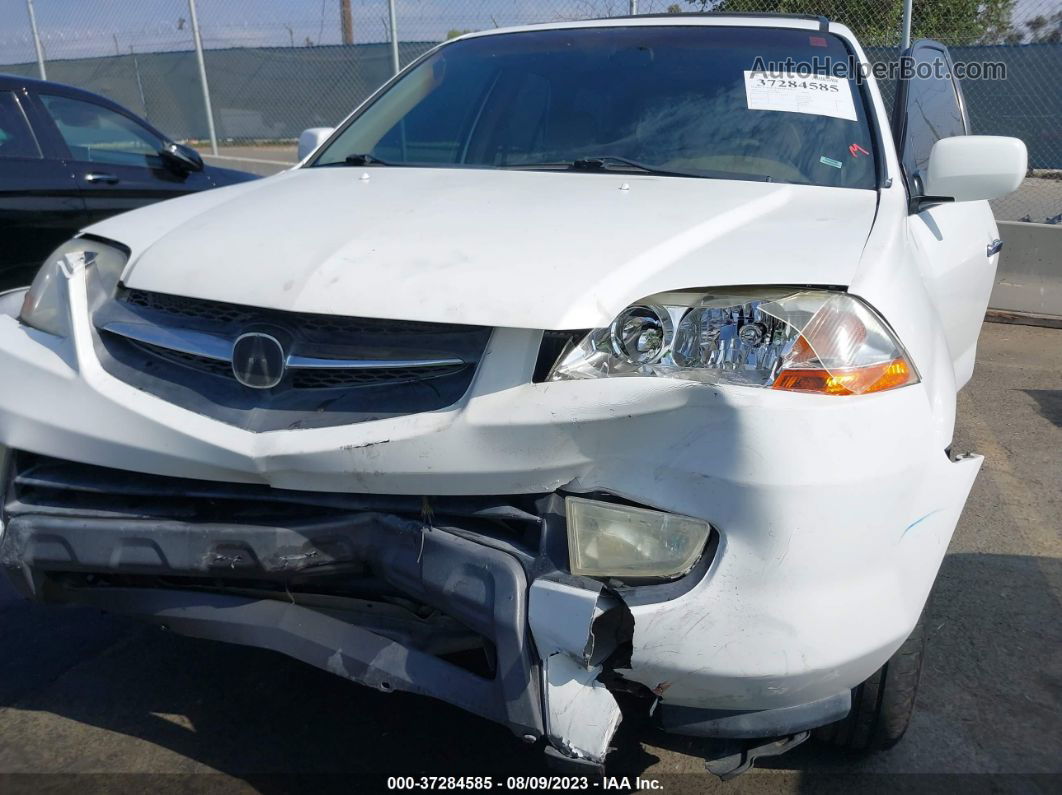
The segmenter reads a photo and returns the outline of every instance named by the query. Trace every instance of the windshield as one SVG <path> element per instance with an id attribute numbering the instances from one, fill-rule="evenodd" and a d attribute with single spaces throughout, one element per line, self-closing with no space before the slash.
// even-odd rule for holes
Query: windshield
<path id="1" fill-rule="evenodd" d="M 874 139 L 865 115 L 859 87 L 854 79 L 798 76 L 801 64 L 848 63 L 848 50 L 839 38 L 819 31 L 713 26 L 634 26 L 532 31 L 472 38 L 445 46 L 421 62 L 358 114 L 311 165 L 383 165 L 504 168 L 579 168 L 584 170 L 657 171 L 671 175 L 736 178 L 855 188 L 875 188 Z M 786 64 L 787 74 L 756 74 L 754 69 L 773 68 L 771 64 Z"/>

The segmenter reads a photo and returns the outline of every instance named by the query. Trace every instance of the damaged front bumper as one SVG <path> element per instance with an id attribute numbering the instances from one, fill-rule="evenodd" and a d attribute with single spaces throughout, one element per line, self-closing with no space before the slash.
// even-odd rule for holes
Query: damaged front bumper
<path id="1" fill-rule="evenodd" d="M 402 691 L 435 697 L 506 726 L 529 742 L 545 736 L 568 758 L 601 763 L 621 715 L 614 699 L 598 678 L 617 654 L 628 657 L 633 624 L 622 600 L 608 596 L 599 582 L 565 574 L 563 500 L 555 495 L 496 498 L 417 498 L 289 492 L 245 485 L 173 480 L 82 465 L 19 452 L 12 456 L 5 491 L 0 563 L 21 592 L 42 601 L 79 604 L 148 618 L 182 634 L 273 649 L 382 692 Z"/>
<path id="2" fill-rule="evenodd" d="M 951 460 L 949 412 L 924 384 L 852 399 L 700 385 L 671 379 L 636 378 L 547 384 L 531 383 L 542 333 L 497 328 L 467 396 L 449 409 L 347 426 L 255 433 L 179 408 L 109 376 L 95 357 L 87 311 L 72 312 L 72 338 L 64 341 L 22 326 L 0 305 L 0 444 L 17 451 L 17 475 L 8 492 L 0 560 L 28 595 L 153 616 L 179 631 L 278 649 L 368 685 L 430 694 L 507 725 L 523 738 L 545 738 L 566 757 L 600 762 L 620 716 L 610 688 L 638 690 L 658 702 L 655 713 L 664 729 L 706 736 L 739 738 L 792 733 L 837 719 L 847 711 L 848 692 L 882 665 L 910 633 L 920 614 L 981 461 L 977 456 Z M 563 497 L 592 496 L 698 518 L 717 532 L 695 570 L 673 583 L 646 586 L 573 578 L 568 569 Z M 72 302 L 84 305 L 84 285 L 71 279 Z"/>

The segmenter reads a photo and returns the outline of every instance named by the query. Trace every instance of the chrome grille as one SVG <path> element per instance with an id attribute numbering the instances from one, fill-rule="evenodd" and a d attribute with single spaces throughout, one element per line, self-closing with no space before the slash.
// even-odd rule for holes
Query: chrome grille
<path id="1" fill-rule="evenodd" d="M 98 353 L 105 368 L 114 376 L 176 404 L 254 430 L 329 426 L 436 410 L 455 404 L 469 388 L 492 331 L 487 327 L 288 312 L 122 288 L 113 299 L 100 301 L 93 314 Z M 283 376 L 270 387 L 254 388 L 238 382 L 232 363 L 234 342 L 250 333 L 267 336 L 281 347 Z"/>
<path id="2" fill-rule="evenodd" d="M 119 300 L 136 307 L 142 307 L 156 313 L 208 322 L 219 327 L 253 323 L 268 317 L 283 315 L 287 322 L 295 326 L 307 337 L 330 339 L 333 335 L 346 336 L 385 334 L 411 334 L 420 335 L 460 333 L 474 327 L 463 325 L 325 315 L 320 314 L 279 312 L 213 301 L 138 290 L 127 289 L 120 292 Z"/>
<path id="3" fill-rule="evenodd" d="M 136 347 L 150 354 L 177 364 L 186 366 L 200 372 L 220 377 L 228 378 L 232 376 L 232 369 L 230 364 L 219 360 L 162 347 L 135 340 L 132 344 Z"/>
<path id="4" fill-rule="evenodd" d="M 368 368 L 348 367 L 325 367 L 293 368 L 291 374 L 291 386 L 296 389 L 327 389 L 387 383 L 403 383 L 455 375 L 467 368 L 467 363 L 453 365 L 410 367 Z M 230 362 L 151 344 L 140 340 L 130 340 L 131 344 L 137 348 L 174 364 L 184 366 L 203 374 L 226 379 L 233 379 L 233 370 Z"/>

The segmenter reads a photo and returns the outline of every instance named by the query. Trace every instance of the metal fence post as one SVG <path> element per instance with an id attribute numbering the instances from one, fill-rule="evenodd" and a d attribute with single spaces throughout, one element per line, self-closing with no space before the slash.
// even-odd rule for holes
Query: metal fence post
<path id="1" fill-rule="evenodd" d="M 629 5 L 629 12 L 632 16 L 638 14 L 638 0 L 630 0 Z"/>
<path id="2" fill-rule="evenodd" d="M 26 3 L 30 21 L 35 47 L 40 79 L 45 80 L 47 79 L 43 49 L 38 30 L 33 2 L 33 0 L 26 0 Z"/>
<path id="3" fill-rule="evenodd" d="M 146 99 L 146 95 L 144 89 L 138 59 L 133 45 L 129 45 L 129 53 L 132 58 L 136 79 L 137 86 L 142 105 L 144 118 L 150 120 Z"/>
<path id="4" fill-rule="evenodd" d="M 201 37 L 197 17 L 196 0 L 188 0 L 191 23 L 201 85 L 207 119 L 212 152 L 214 155 L 218 155 L 218 147 L 207 77 Z"/>
<path id="5" fill-rule="evenodd" d="M 903 7 L 901 46 L 901 51 L 905 51 L 910 47 L 911 41 L 912 7 L 912 0 L 904 0 Z"/>
<path id="6" fill-rule="evenodd" d="M 347 45 L 354 45 L 353 19 L 352 15 L 351 0 L 341 0 L 340 6 L 341 36 L 342 44 Z"/>
<path id="7" fill-rule="evenodd" d="M 396 7 L 395 0 L 388 0 L 390 33 L 391 55 L 393 73 L 396 74 L 400 71 L 398 36 L 396 28 Z"/>

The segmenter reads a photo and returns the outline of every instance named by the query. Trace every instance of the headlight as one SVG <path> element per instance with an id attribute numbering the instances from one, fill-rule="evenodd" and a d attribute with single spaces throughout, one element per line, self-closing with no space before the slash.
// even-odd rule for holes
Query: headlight
<path id="1" fill-rule="evenodd" d="M 64 337 L 69 336 L 69 298 L 67 288 L 68 279 L 77 271 L 83 268 L 90 268 L 89 275 L 97 287 L 108 295 L 113 294 L 127 261 L 127 254 L 118 248 L 92 240 L 79 238 L 66 242 L 48 257 L 38 273 L 24 299 L 19 319 L 23 324 L 54 335 Z"/>
<path id="2" fill-rule="evenodd" d="M 625 309 L 610 326 L 590 332 L 581 342 L 562 355 L 547 379 L 552 381 L 623 376 L 671 377 L 716 384 L 731 384 L 833 395 L 848 395 L 882 391 L 918 382 L 918 376 L 905 351 L 885 324 L 858 298 L 839 292 L 777 288 L 663 294 Z"/>
<path id="3" fill-rule="evenodd" d="M 711 531 L 710 525 L 699 520 L 662 512 L 568 496 L 566 503 L 570 564 L 571 573 L 594 577 L 675 578 L 689 571 L 701 556 Z"/>

